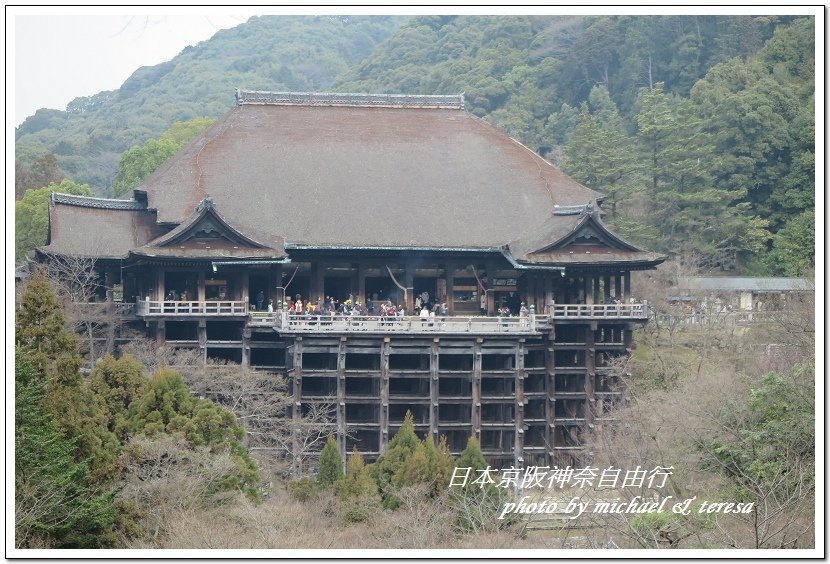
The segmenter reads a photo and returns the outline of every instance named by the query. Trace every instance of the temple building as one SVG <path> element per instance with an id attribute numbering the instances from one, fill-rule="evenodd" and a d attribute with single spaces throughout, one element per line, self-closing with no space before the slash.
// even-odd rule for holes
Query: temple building
<path id="1" fill-rule="evenodd" d="M 666 257 L 634 247 L 602 224 L 601 195 L 577 183 L 525 146 L 465 110 L 463 96 L 426 96 L 288 93 L 237 91 L 236 106 L 134 190 L 129 201 L 52 194 L 49 243 L 38 250 L 39 257 L 93 257 L 102 282 L 102 299 L 118 302 L 130 323 L 161 343 L 199 349 L 205 357 L 225 359 L 288 377 L 297 418 L 316 403 L 331 403 L 343 454 L 357 447 L 369 461 L 379 456 L 411 410 L 419 435 L 445 436 L 456 456 L 474 434 L 493 467 L 564 464 L 580 460 L 585 430 L 602 424 L 609 407 L 622 396 L 607 365 L 630 350 L 633 329 L 647 318 L 646 307 L 631 290 L 631 271 L 655 268 Z M 328 312 L 332 300 L 362 305 L 349 316 Z M 288 301 L 310 303 L 320 311 L 298 314 L 286 310 Z M 382 306 L 403 308 L 406 315 L 380 315 Z M 439 314 L 421 317 L 423 306 Z"/>

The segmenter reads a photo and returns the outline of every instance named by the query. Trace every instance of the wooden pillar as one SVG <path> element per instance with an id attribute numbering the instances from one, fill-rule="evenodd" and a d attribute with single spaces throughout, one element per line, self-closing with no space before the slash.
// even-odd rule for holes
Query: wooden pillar
<path id="1" fill-rule="evenodd" d="M 439 435 L 438 437 L 439 401 L 439 349 L 440 341 L 437 337 L 433 339 L 430 352 L 430 416 L 429 420 L 430 426 L 430 436 L 432 437 L 434 444 L 438 445 Z"/>
<path id="2" fill-rule="evenodd" d="M 341 336 L 338 348 L 337 363 L 337 437 L 338 447 L 345 461 L 348 454 L 346 450 L 346 430 L 347 430 L 345 409 L 346 401 L 346 395 L 345 391 L 346 385 L 345 366 L 347 343 L 347 337 Z"/>
<path id="3" fill-rule="evenodd" d="M 492 316 L 495 312 L 495 297 L 493 289 L 493 285 L 495 277 L 495 265 L 492 261 L 488 261 L 486 265 L 486 272 L 483 281 L 487 290 L 487 308 L 486 315 Z"/>
<path id="4" fill-rule="evenodd" d="M 606 303 L 611 296 L 611 279 L 610 275 L 605 275 L 603 278 L 603 303 Z"/>
<path id="5" fill-rule="evenodd" d="M 273 287 L 274 294 L 273 298 L 274 300 L 274 309 L 277 310 L 278 301 L 285 300 L 284 292 L 282 287 L 283 285 L 283 267 L 279 265 L 275 267 L 274 276 L 274 283 Z"/>
<path id="6" fill-rule="evenodd" d="M 555 452 L 553 448 L 554 444 L 555 430 L 555 402 L 556 398 L 555 387 L 555 348 L 554 344 L 555 340 L 554 331 L 549 331 L 547 339 L 545 357 L 546 374 L 545 383 L 546 400 L 545 409 L 545 417 L 546 421 L 545 430 L 546 458 L 545 464 L 551 466 L 554 464 Z"/>
<path id="7" fill-rule="evenodd" d="M 472 393 L 472 412 L 471 416 L 472 422 L 472 431 L 477 440 L 481 441 L 481 391 L 482 369 L 482 345 L 483 339 L 478 337 L 473 347 Z"/>
<path id="8" fill-rule="evenodd" d="M 627 303 L 631 297 L 631 274 L 629 270 L 624 273 L 624 280 L 623 289 L 624 301 Z"/>
<path id="9" fill-rule="evenodd" d="M 601 304 L 602 302 L 601 292 L 600 285 L 600 277 L 597 273 L 592 276 L 592 285 L 594 289 L 594 304 Z"/>
<path id="10" fill-rule="evenodd" d="M 544 278 L 544 307 L 539 313 L 550 315 L 552 315 L 552 305 L 554 304 L 553 283 L 551 274 L 547 274 Z"/>
<path id="11" fill-rule="evenodd" d="M 535 274 L 531 273 L 525 273 L 526 281 L 526 297 L 522 300 L 529 309 L 531 305 L 535 305 L 536 282 L 536 278 Z"/>
<path id="12" fill-rule="evenodd" d="M 405 267 L 404 280 L 403 284 L 406 289 L 406 293 L 404 306 L 406 313 L 412 313 L 414 306 L 414 271 L 412 262 L 409 260 L 405 260 Z"/>
<path id="13" fill-rule="evenodd" d="M 379 448 L 381 454 L 387 449 L 389 438 L 389 347 L 390 337 L 384 337 L 380 351 L 381 357 L 380 368 L 380 404 L 381 408 L 380 419 L 380 435 Z"/>
<path id="14" fill-rule="evenodd" d="M 163 345 L 165 341 L 165 320 L 161 320 L 156 323 L 155 339 L 157 345 Z"/>
<path id="15" fill-rule="evenodd" d="M 251 332 L 250 328 L 244 327 L 242 333 L 242 349 L 241 366 L 250 366 L 250 352 Z"/>
<path id="16" fill-rule="evenodd" d="M 203 270 L 198 273 L 197 282 L 197 300 L 203 303 L 206 299 L 206 283 L 205 285 L 206 275 Z"/>
<path id="17" fill-rule="evenodd" d="M 113 302 L 113 272 L 110 270 L 106 270 L 104 273 L 104 285 L 106 293 L 106 302 Z M 123 280 L 122 282 L 122 290 L 123 288 Z"/>
<path id="18" fill-rule="evenodd" d="M 595 332 L 597 328 L 596 322 L 592 322 L 586 330 L 585 363 L 586 370 L 585 385 L 586 398 L 584 407 L 586 424 L 593 425 L 593 412 L 595 396 L 594 393 L 594 380 L 596 371 L 595 362 Z"/>
<path id="19" fill-rule="evenodd" d="M 614 294 L 616 299 L 621 300 L 622 293 L 621 289 L 622 283 L 622 273 L 616 273 L 614 277 L 615 285 L 615 290 Z"/>
<path id="20" fill-rule="evenodd" d="M 318 297 L 322 302 L 324 287 L 324 265 L 318 260 L 316 260 L 311 263 L 310 295 L 306 299 L 312 303 L 316 303 Z"/>
<path id="21" fill-rule="evenodd" d="M 301 473 L 299 454 L 300 446 L 301 442 L 300 437 L 300 421 L 302 414 L 302 358 L 303 342 L 302 337 L 296 337 L 294 343 L 293 385 L 293 400 L 292 419 L 294 423 L 294 430 L 292 440 L 292 474 L 294 478 L 299 478 Z"/>
<path id="22" fill-rule="evenodd" d="M 368 305 L 368 296 L 366 296 L 366 281 L 365 266 L 363 262 L 359 262 L 357 272 L 357 299 L 361 304 Z"/>
<path id="23" fill-rule="evenodd" d="M 594 304 L 593 279 L 587 272 L 584 276 L 584 296 L 586 304 Z"/>
<path id="24" fill-rule="evenodd" d="M 524 382 L 526 374 L 524 366 L 525 346 L 524 339 L 520 339 L 515 352 L 515 399 L 514 436 L 514 467 L 523 469 L 524 463 L 523 451 L 524 447 L 524 406 L 525 402 L 524 387 Z"/>
<path id="25" fill-rule="evenodd" d="M 453 301 L 454 289 L 454 276 L 457 266 L 455 262 L 448 262 L 445 265 L 446 292 L 447 292 L 446 300 L 448 313 L 452 316 L 454 313 L 454 305 Z"/>
<path id="26" fill-rule="evenodd" d="M 240 288 L 236 294 L 240 300 L 246 303 L 250 303 L 249 290 L 249 274 L 248 270 L 244 270 L 238 274 L 237 278 Z"/>
<path id="27" fill-rule="evenodd" d="M 165 290 L 165 268 L 158 268 L 156 271 L 156 275 L 155 294 L 154 298 L 159 301 L 163 301 L 166 295 Z"/>

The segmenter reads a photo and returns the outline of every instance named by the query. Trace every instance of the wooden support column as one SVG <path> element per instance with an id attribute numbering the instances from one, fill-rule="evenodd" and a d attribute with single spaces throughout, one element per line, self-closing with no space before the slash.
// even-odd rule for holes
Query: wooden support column
<path id="1" fill-rule="evenodd" d="M 198 321 L 197 328 L 197 338 L 202 355 L 203 362 L 206 362 L 207 354 L 207 343 L 206 324 L 206 320 L 203 319 Z"/>
<path id="2" fill-rule="evenodd" d="M 481 441 L 481 391 L 482 369 L 482 343 L 483 339 L 477 336 L 473 349 L 472 391 L 472 412 L 471 416 L 473 433 L 477 440 Z"/>
<path id="3" fill-rule="evenodd" d="M 163 301 L 166 297 L 165 288 L 165 268 L 159 268 L 156 272 L 155 295 L 155 299 L 159 301 Z"/>
<path id="4" fill-rule="evenodd" d="M 244 327 L 242 333 L 242 349 L 241 366 L 250 366 L 250 351 L 251 333 L 251 329 L 247 327 Z"/>
<path id="5" fill-rule="evenodd" d="M 616 273 L 614 277 L 615 285 L 615 290 L 614 294 L 616 299 L 622 300 L 622 293 L 621 289 L 622 283 L 622 276 L 620 273 Z"/>
<path id="6" fill-rule="evenodd" d="M 312 303 L 316 303 L 319 297 L 322 303 L 324 287 L 324 265 L 318 260 L 316 260 L 311 263 L 311 273 L 310 294 L 306 299 Z"/>
<path id="7" fill-rule="evenodd" d="M 248 270 L 244 270 L 237 275 L 237 279 L 240 286 L 239 290 L 236 294 L 241 300 L 247 304 L 250 303 L 249 288 L 249 274 Z"/>
<path id="8" fill-rule="evenodd" d="M 363 262 L 358 262 L 357 279 L 358 283 L 357 290 L 357 297 L 358 301 L 362 304 L 367 305 L 368 297 L 366 294 L 366 280 L 365 267 Z"/>
<path id="9" fill-rule="evenodd" d="M 430 416 L 429 420 L 430 426 L 430 436 L 432 437 L 434 444 L 438 445 L 439 435 L 438 425 L 439 413 L 439 349 L 440 341 L 437 337 L 433 339 L 430 352 Z"/>
<path id="10" fill-rule="evenodd" d="M 163 345 L 165 341 L 165 320 L 161 320 L 156 322 L 155 339 L 157 345 Z"/>
<path id="11" fill-rule="evenodd" d="M 586 304 L 594 304 L 593 279 L 587 272 L 584 276 L 584 296 Z"/>
<path id="12" fill-rule="evenodd" d="M 543 309 L 537 313 L 540 313 L 550 315 L 554 312 L 550 311 L 554 302 L 552 275 L 546 274 L 544 277 L 543 288 L 544 286 L 544 302 Z"/>
<path id="13" fill-rule="evenodd" d="M 345 409 L 346 403 L 346 386 L 345 365 L 347 345 L 347 336 L 341 336 L 339 344 L 337 358 L 337 437 L 338 447 L 345 462 L 348 454 L 346 450 L 346 430 L 347 430 Z"/>
<path id="14" fill-rule="evenodd" d="M 275 267 L 274 276 L 274 283 L 272 287 L 273 296 L 274 302 L 274 309 L 276 310 L 278 306 L 278 301 L 285 299 L 284 292 L 282 287 L 283 283 L 283 267 L 279 265 Z"/>
<path id="15" fill-rule="evenodd" d="M 600 277 L 597 273 L 592 276 L 592 283 L 594 290 L 594 304 L 599 304 L 603 303 L 601 295 L 600 282 Z"/>
<path id="16" fill-rule="evenodd" d="M 404 304 L 404 308 L 407 313 L 411 313 L 414 308 L 414 269 L 411 260 L 405 260 L 405 267 L 404 280 L 403 284 L 406 289 L 407 296 L 405 296 L 406 302 Z"/>
<path id="17" fill-rule="evenodd" d="M 630 271 L 626 271 L 624 274 L 623 288 L 624 302 L 628 303 L 631 297 L 631 275 Z"/>
<path id="18" fill-rule="evenodd" d="M 381 408 L 380 419 L 380 436 L 379 447 L 380 453 L 385 452 L 388 446 L 389 436 L 389 349 L 390 337 L 384 337 L 380 352 L 381 356 L 380 363 L 380 404 Z"/>
<path id="19" fill-rule="evenodd" d="M 587 425 L 592 426 L 594 421 L 593 413 L 595 400 L 594 389 L 594 380 L 596 371 L 595 362 L 595 331 L 597 328 L 596 322 L 592 322 L 586 330 L 585 343 L 586 341 L 585 352 L 585 365 L 586 369 L 585 388 L 586 397 L 584 409 L 585 411 L 585 420 Z"/>
<path id="20" fill-rule="evenodd" d="M 301 472 L 299 454 L 300 446 L 301 442 L 300 437 L 300 421 L 302 414 L 302 358 L 303 342 L 302 337 L 296 337 L 294 343 L 293 385 L 293 395 L 292 418 L 294 425 L 294 430 L 292 440 L 292 474 L 294 478 L 300 478 Z"/>
<path id="21" fill-rule="evenodd" d="M 106 302 L 113 302 L 113 272 L 110 270 L 106 270 L 104 273 L 104 285 L 106 293 Z M 122 282 L 122 289 L 123 287 L 123 280 Z"/>
<path id="22" fill-rule="evenodd" d="M 515 389 L 514 446 L 514 467 L 521 468 L 524 466 L 524 458 L 523 454 L 524 444 L 524 406 L 525 402 L 524 387 L 526 372 L 524 367 L 525 347 L 524 339 L 520 339 L 515 354 Z"/>
<path id="23" fill-rule="evenodd" d="M 445 265 L 446 293 L 447 292 L 446 300 L 448 313 L 453 316 L 454 312 L 454 305 L 453 301 L 454 289 L 453 291 L 454 283 L 454 276 L 457 266 L 455 262 L 448 261 Z"/>
<path id="24" fill-rule="evenodd" d="M 203 303 L 206 299 L 206 282 L 205 284 L 206 277 L 206 273 L 203 271 L 199 271 L 197 279 L 197 300 Z"/>
<path id="25" fill-rule="evenodd" d="M 526 295 L 523 300 L 528 308 L 529 309 L 531 305 L 535 305 L 536 279 L 535 274 L 531 273 L 525 274 L 526 280 Z"/>
<path id="26" fill-rule="evenodd" d="M 495 263 L 489 260 L 486 264 L 486 274 L 483 279 L 483 281 L 487 289 L 487 308 L 486 315 L 490 316 L 494 315 L 496 309 L 495 304 L 495 294 L 493 290 L 493 285 L 495 277 Z"/>
<path id="27" fill-rule="evenodd" d="M 611 279 L 610 275 L 605 275 L 603 278 L 603 303 L 607 302 L 611 296 Z"/>
<path id="28" fill-rule="evenodd" d="M 546 402 L 545 407 L 545 417 L 546 421 L 545 430 L 546 459 L 545 464 L 551 466 L 554 464 L 555 451 L 554 452 L 555 422 L 555 402 L 556 398 L 555 381 L 555 338 L 554 331 L 550 331 L 547 338 L 545 357 L 546 376 L 545 381 Z"/>

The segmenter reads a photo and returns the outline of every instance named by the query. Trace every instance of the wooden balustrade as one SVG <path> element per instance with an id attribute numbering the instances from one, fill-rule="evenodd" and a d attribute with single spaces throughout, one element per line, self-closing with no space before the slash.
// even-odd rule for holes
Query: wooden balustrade
<path id="1" fill-rule="evenodd" d="M 244 301 L 167 301 L 139 300 L 136 311 L 139 316 L 244 316 L 248 315 L 248 303 Z"/>

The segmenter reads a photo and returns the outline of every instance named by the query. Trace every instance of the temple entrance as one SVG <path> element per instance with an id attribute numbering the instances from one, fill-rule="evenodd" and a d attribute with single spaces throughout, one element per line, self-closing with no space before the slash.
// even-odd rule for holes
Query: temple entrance
<path id="1" fill-rule="evenodd" d="M 172 299 L 184 301 L 193 301 L 198 299 L 198 290 L 197 286 L 198 276 L 197 272 L 173 271 L 167 271 L 164 277 L 164 295 L 160 298 L 165 300 Z"/>
<path id="2" fill-rule="evenodd" d="M 351 277 L 336 276 L 324 277 L 324 297 L 332 297 L 338 302 L 343 302 L 354 292 L 351 286 Z"/>
<path id="3" fill-rule="evenodd" d="M 258 311 L 263 311 L 267 310 L 268 301 L 275 296 L 269 295 L 268 280 L 268 276 L 264 274 L 250 274 L 249 279 L 249 298 L 252 308 L 254 308 Z M 260 304 L 259 295 L 262 291 L 262 300 Z"/>
<path id="4" fill-rule="evenodd" d="M 437 293 L 437 278 L 433 277 L 414 277 L 413 282 L 414 290 L 413 303 L 420 303 L 417 301 L 420 297 L 420 302 L 423 306 L 424 302 L 430 307 L 435 304 L 438 298 Z"/>

